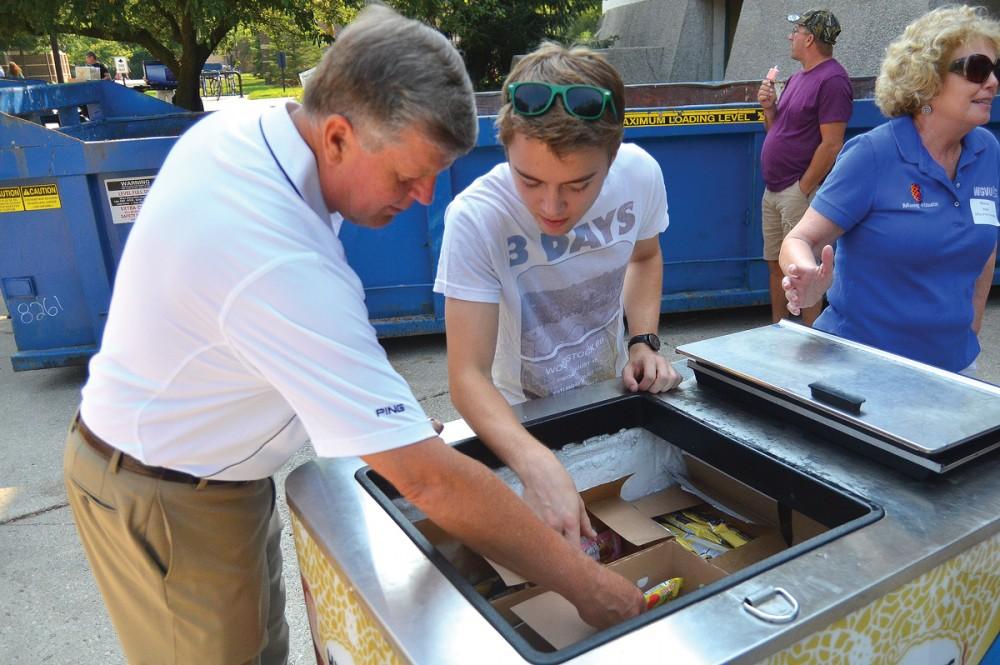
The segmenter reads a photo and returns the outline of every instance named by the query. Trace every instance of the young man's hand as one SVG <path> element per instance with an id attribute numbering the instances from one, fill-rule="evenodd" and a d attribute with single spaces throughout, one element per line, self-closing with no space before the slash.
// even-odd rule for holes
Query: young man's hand
<path id="1" fill-rule="evenodd" d="M 653 393 L 665 392 L 671 390 L 681 383 L 681 377 L 665 358 L 645 344 L 639 343 L 633 345 L 629 350 L 629 359 L 622 371 L 622 376 L 624 387 L 631 392 L 643 391 Z"/>
<path id="2" fill-rule="evenodd" d="M 518 472 L 525 489 L 522 498 L 540 520 L 558 532 L 575 547 L 579 547 L 581 535 L 595 539 L 596 533 L 591 524 L 583 502 L 571 477 L 556 457 L 546 448 L 538 445 L 538 450 L 532 453 L 529 463 L 520 466 Z"/>

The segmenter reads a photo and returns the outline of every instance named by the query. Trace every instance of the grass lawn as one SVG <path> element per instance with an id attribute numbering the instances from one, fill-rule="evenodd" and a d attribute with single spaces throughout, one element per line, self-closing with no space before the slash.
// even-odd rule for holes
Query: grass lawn
<path id="1" fill-rule="evenodd" d="M 244 95 L 252 100 L 259 99 L 268 99 L 282 97 L 293 97 L 301 102 L 303 92 L 301 86 L 286 85 L 284 92 L 280 84 L 268 84 L 261 78 L 257 76 L 243 73 L 242 78 Z"/>
<path id="2" fill-rule="evenodd" d="M 285 97 L 294 98 L 301 103 L 303 92 L 302 87 L 297 85 L 286 85 L 284 92 L 280 84 L 268 84 L 260 77 L 249 74 L 243 74 L 242 79 L 244 96 L 250 100 L 281 98 Z M 155 96 L 155 91 L 147 90 L 145 94 L 151 96 Z"/>

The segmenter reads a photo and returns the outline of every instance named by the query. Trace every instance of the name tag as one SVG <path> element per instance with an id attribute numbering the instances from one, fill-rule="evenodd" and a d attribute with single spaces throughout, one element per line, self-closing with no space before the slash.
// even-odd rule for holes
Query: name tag
<path id="1" fill-rule="evenodd" d="M 994 226 L 1000 226 L 1000 219 L 998 221 L 996 203 L 988 199 L 970 199 L 970 205 L 973 218 L 975 224 L 982 224 Z"/>

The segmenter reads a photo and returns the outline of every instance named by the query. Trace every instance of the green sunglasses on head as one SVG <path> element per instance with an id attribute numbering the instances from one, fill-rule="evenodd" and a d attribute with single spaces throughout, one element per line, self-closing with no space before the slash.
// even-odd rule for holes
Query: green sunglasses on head
<path id="1" fill-rule="evenodd" d="M 528 81 L 522 81 L 508 84 L 507 93 L 515 112 L 527 116 L 539 116 L 549 111 L 556 96 L 560 96 L 564 110 L 571 115 L 584 120 L 592 121 L 601 118 L 609 105 L 616 119 L 618 115 L 611 92 L 606 89 L 589 85 L 561 85 L 544 82 Z"/>

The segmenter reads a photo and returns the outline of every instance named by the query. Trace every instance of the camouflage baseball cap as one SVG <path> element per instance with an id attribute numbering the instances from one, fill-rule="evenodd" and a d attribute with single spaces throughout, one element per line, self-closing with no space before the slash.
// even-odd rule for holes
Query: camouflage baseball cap
<path id="1" fill-rule="evenodd" d="M 795 14 L 788 15 L 787 20 L 798 25 L 802 25 L 820 40 L 828 44 L 833 45 L 841 31 L 839 22 L 832 12 L 820 9 L 808 11 L 801 15 Z"/>

